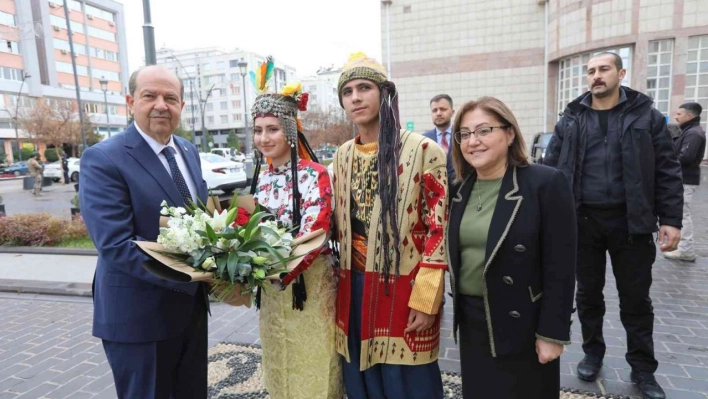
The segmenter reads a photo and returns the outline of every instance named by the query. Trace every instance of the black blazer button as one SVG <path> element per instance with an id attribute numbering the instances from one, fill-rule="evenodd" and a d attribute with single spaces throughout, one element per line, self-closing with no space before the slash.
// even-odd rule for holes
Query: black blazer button
<path id="1" fill-rule="evenodd" d="M 514 246 L 515 251 L 520 252 L 524 252 L 526 251 L 526 247 L 523 245 L 519 245 L 521 244 Z"/>
<path id="2" fill-rule="evenodd" d="M 511 311 L 510 313 L 509 311 L 509 315 L 514 318 L 520 318 L 521 316 L 519 312 L 515 311 Z"/>
<path id="3" fill-rule="evenodd" d="M 505 276 L 504 275 L 503 280 L 507 285 L 513 285 L 513 279 L 509 276 Z"/>

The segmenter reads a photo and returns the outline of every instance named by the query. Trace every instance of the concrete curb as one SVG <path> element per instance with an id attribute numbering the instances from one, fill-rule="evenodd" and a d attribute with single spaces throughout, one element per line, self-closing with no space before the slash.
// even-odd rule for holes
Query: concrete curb
<path id="1" fill-rule="evenodd" d="M 49 247 L 22 247 L 4 246 L 0 246 L 0 253 L 36 254 L 57 255 L 66 255 L 89 256 L 98 256 L 97 249 L 73 248 Z"/>
<path id="2" fill-rule="evenodd" d="M 24 280 L 16 280 L 0 279 L 0 292 L 21 293 L 41 294 L 56 295 L 71 296 L 92 297 L 91 284 L 83 283 L 52 282 L 48 281 Z"/>

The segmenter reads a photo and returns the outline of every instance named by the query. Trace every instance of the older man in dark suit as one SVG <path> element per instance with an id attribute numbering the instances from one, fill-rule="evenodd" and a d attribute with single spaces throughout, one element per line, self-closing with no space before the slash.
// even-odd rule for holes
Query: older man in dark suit
<path id="1" fill-rule="evenodd" d="M 82 214 L 99 255 L 94 282 L 94 312 L 93 335 L 101 339 L 113 374 L 118 397 L 128 399 L 141 398 L 190 399 L 207 398 L 207 287 L 199 283 L 180 284 L 159 279 L 145 270 L 141 264 L 149 259 L 137 249 L 134 240 L 156 240 L 159 233 L 160 204 L 164 199 L 171 206 L 183 206 L 191 200 L 206 201 L 208 193 L 202 175 L 198 150 L 188 141 L 172 134 L 179 125 L 182 106 L 183 86 L 177 75 L 160 66 L 148 66 L 137 71 L 130 77 L 127 101 L 135 120 L 125 131 L 86 150 L 82 157 L 80 195 Z"/>

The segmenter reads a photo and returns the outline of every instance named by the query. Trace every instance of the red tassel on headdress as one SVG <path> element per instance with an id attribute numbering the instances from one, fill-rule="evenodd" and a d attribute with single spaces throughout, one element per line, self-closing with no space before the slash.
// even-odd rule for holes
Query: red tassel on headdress
<path id="1" fill-rule="evenodd" d="M 309 94 L 307 93 L 302 93 L 298 102 L 298 107 L 299 111 L 307 111 L 307 105 L 309 97 Z"/>

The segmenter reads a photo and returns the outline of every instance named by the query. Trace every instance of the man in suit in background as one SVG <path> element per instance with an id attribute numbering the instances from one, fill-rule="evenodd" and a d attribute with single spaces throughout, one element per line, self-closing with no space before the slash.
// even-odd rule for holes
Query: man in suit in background
<path id="1" fill-rule="evenodd" d="M 452 167 L 451 154 L 449 150 L 452 145 L 451 141 L 453 136 L 452 130 L 453 126 L 452 119 L 455 113 L 453 106 L 453 100 L 448 94 L 440 94 L 435 96 L 430 100 L 430 104 L 432 119 L 435 128 L 424 133 L 424 136 L 429 138 L 434 141 L 443 148 L 447 156 L 447 164 L 448 182 L 454 181 L 454 170 Z"/>
<path id="2" fill-rule="evenodd" d="M 174 283 L 155 277 L 144 269 L 142 263 L 149 259 L 139 251 L 133 240 L 155 241 L 159 233 L 160 204 L 164 199 L 171 206 L 183 206 L 190 200 L 206 201 L 208 192 L 202 176 L 198 150 L 188 141 L 173 135 L 179 124 L 183 101 L 183 84 L 173 72 L 160 66 L 146 66 L 131 75 L 126 99 L 135 120 L 125 131 L 86 150 L 82 156 L 80 195 L 82 214 L 99 255 L 94 282 L 94 312 L 93 335 L 101 339 L 113 374 L 118 397 L 129 399 L 139 398 L 190 399 L 207 398 L 207 287 L 199 283 Z"/>
<path id="3" fill-rule="evenodd" d="M 452 118 L 455 112 L 453 106 L 453 102 L 450 96 L 446 94 L 440 94 L 435 96 L 431 99 L 430 104 L 432 119 L 435 128 L 425 133 L 424 136 L 429 138 L 439 144 L 448 155 L 450 146 L 451 148 L 452 132 Z"/>

